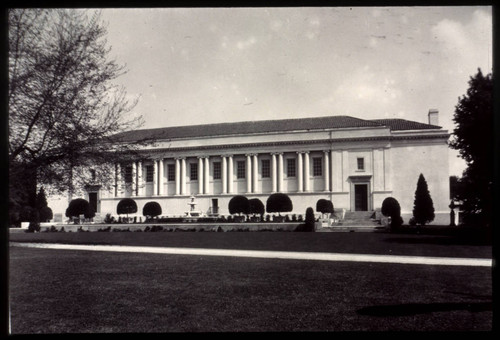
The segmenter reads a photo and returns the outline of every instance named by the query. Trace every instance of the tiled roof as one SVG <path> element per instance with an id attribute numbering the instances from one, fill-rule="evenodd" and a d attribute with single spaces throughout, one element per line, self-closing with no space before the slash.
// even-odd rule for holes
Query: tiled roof
<path id="1" fill-rule="evenodd" d="M 392 131 L 403 130 L 418 130 L 435 129 L 439 129 L 442 127 L 433 125 L 416 122 L 403 119 L 377 119 L 375 120 L 370 120 L 373 122 L 380 123 L 381 125 L 388 126 Z"/>
<path id="2" fill-rule="evenodd" d="M 170 139 L 196 137 L 202 137 L 245 134 L 290 131 L 351 128 L 374 127 L 387 126 L 392 130 L 402 130 L 435 129 L 440 127 L 401 119 L 393 119 L 365 120 L 349 116 L 328 116 L 324 117 L 275 120 L 252 121 L 182 126 L 147 129 L 128 131 L 118 134 L 113 137 L 114 140 L 123 142 L 142 141 L 153 139 Z"/>

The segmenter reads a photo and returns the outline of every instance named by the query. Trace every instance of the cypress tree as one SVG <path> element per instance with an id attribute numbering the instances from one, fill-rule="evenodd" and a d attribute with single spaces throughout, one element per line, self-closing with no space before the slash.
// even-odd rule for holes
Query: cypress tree
<path id="1" fill-rule="evenodd" d="M 429 192 L 427 183 L 423 175 L 424 174 L 420 174 L 417 184 L 414 203 L 413 214 L 416 223 L 420 225 L 425 225 L 425 224 L 433 221 L 435 216 L 434 211 L 433 202 Z"/>

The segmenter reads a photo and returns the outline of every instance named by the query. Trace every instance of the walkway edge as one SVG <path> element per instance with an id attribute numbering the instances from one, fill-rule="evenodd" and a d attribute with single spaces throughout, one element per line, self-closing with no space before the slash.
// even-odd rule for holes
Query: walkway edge
<path id="1" fill-rule="evenodd" d="M 402 264 L 436 265 L 463 266 L 492 267 L 492 259 L 470 258 L 435 257 L 417 256 L 395 255 L 359 254 L 311 252 L 268 251 L 226 249 L 191 248 L 173 247 L 152 247 L 105 245 L 93 245 L 42 243 L 31 243 L 11 242 L 9 246 L 32 248 L 93 251 L 112 252 L 145 253 L 180 255 L 221 256 L 238 257 L 263 258 L 327 261 L 358 262 L 393 263 Z"/>

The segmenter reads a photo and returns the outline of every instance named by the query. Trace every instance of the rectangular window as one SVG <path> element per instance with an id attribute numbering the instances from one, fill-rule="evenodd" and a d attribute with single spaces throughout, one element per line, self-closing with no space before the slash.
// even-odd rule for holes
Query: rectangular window
<path id="1" fill-rule="evenodd" d="M 191 181 L 195 181 L 198 180 L 198 163 L 191 163 L 190 166 L 190 179 Z"/>
<path id="2" fill-rule="evenodd" d="M 265 160 L 265 159 L 261 161 L 262 170 L 261 168 L 262 174 L 262 178 L 269 178 L 270 176 L 270 160 Z"/>
<path id="3" fill-rule="evenodd" d="M 322 176 L 323 174 L 323 159 L 320 157 L 316 157 L 314 158 L 313 159 L 313 176 Z"/>
<path id="4" fill-rule="evenodd" d="M 168 164 L 167 167 L 167 180 L 171 182 L 175 181 L 175 164 Z"/>
<path id="5" fill-rule="evenodd" d="M 296 175 L 296 159 L 294 158 L 290 159 L 287 159 L 287 177 L 295 177 Z"/>
<path id="6" fill-rule="evenodd" d="M 146 182 L 153 182 L 154 178 L 154 166 L 152 165 L 147 165 L 146 168 Z"/>
<path id="7" fill-rule="evenodd" d="M 357 170 L 363 170 L 365 169 L 364 162 L 364 158 L 360 158 L 362 157 L 358 158 L 357 159 Z"/>
<path id="8" fill-rule="evenodd" d="M 213 162 L 213 179 L 216 180 L 220 180 L 221 178 L 221 162 Z"/>
<path id="9" fill-rule="evenodd" d="M 237 179 L 244 179 L 246 176 L 246 166 L 245 161 L 237 161 Z"/>
<path id="10" fill-rule="evenodd" d="M 125 166 L 125 170 L 124 177 L 125 183 L 132 183 L 132 168 L 131 166 L 127 166 L 126 168 Z"/>

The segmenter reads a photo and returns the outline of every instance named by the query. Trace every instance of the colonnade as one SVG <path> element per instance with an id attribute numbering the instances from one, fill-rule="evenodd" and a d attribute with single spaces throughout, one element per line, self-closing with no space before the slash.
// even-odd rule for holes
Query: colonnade
<path id="1" fill-rule="evenodd" d="M 216 156 L 193 156 L 198 158 L 198 180 L 197 194 L 235 194 L 235 165 L 234 155 L 230 154 Z M 259 192 L 259 177 L 262 181 L 262 168 L 259 173 L 259 165 L 260 155 L 266 155 L 266 159 L 270 159 L 270 179 L 272 192 L 285 192 L 284 179 L 286 172 L 284 165 L 284 152 L 273 152 L 265 154 L 249 153 L 245 155 L 245 177 L 247 194 Z M 123 187 L 123 166 L 132 166 L 131 196 L 144 196 L 144 177 L 142 161 L 136 161 L 129 164 L 116 164 L 114 197 L 119 197 L 121 193 L 119 188 Z M 296 156 L 296 166 L 295 179 L 297 183 L 297 192 L 311 192 L 311 163 L 309 151 L 297 151 Z M 187 195 L 193 193 L 193 187 L 190 188 L 191 192 L 187 193 L 187 162 L 186 157 L 175 157 L 175 195 Z M 150 160 L 153 164 L 153 196 L 165 196 L 164 188 L 165 176 L 165 158 Z M 327 150 L 322 153 L 322 176 L 324 180 L 324 191 L 329 191 L 333 189 L 334 175 L 334 163 L 333 151 Z M 221 186 L 221 192 L 211 192 L 210 184 L 211 180 L 210 172 L 211 158 L 215 158 L 221 162 L 220 176 Z"/>

